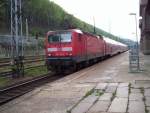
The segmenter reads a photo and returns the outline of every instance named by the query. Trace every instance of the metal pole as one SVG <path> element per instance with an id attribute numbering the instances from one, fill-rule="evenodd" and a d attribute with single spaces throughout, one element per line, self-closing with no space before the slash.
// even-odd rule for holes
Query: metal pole
<path id="1" fill-rule="evenodd" d="M 21 14 L 22 16 L 21 7 L 21 0 L 11 0 L 11 33 L 12 37 L 11 48 L 12 52 L 11 50 L 12 54 L 12 69 L 14 77 L 16 76 L 16 77 L 24 73 L 22 73 L 23 71 L 23 64 L 22 59 L 20 55 L 23 55 L 23 44 L 23 40 L 20 41 L 22 42 L 21 44 L 22 48 L 18 48 L 20 47 L 19 39 L 19 35 L 21 40 L 23 37 L 22 36 L 22 18 Z"/>
<path id="2" fill-rule="evenodd" d="M 22 57 L 23 55 L 23 45 L 24 47 L 23 42 L 23 37 L 22 24 L 22 8 L 21 3 L 22 5 L 21 0 L 19 0 L 20 4 L 20 37 L 22 45 L 21 52 Z"/>
<path id="3" fill-rule="evenodd" d="M 18 18 L 16 13 L 15 15 L 15 24 L 16 32 L 15 30 L 16 39 L 15 37 L 16 41 L 15 39 L 16 43 L 16 57 L 20 56 L 19 55 L 19 51 L 17 50 L 19 50 L 18 45 Z M 15 13 L 19 12 L 18 11 L 17 4 L 17 0 L 15 0 Z"/>
<path id="4" fill-rule="evenodd" d="M 29 37 L 28 25 L 28 21 L 26 17 L 26 39 L 30 38 Z"/>
<path id="5" fill-rule="evenodd" d="M 12 22 L 13 18 L 13 4 L 12 0 L 11 1 L 11 36 L 13 36 L 13 23 L 12 24 L 13 20 Z M 13 37 L 11 39 L 11 61 L 12 59 L 11 64 L 14 58 L 13 53 Z"/>
<path id="6" fill-rule="evenodd" d="M 94 34 L 96 34 L 95 23 L 95 19 L 93 15 L 94 28 Z"/>
<path id="7" fill-rule="evenodd" d="M 38 34 L 36 37 L 36 45 L 37 55 L 39 55 L 38 44 Z"/>
<path id="8" fill-rule="evenodd" d="M 108 29 L 110 34 L 111 32 L 111 22 L 109 17 L 108 22 L 109 25 L 108 26 L 109 28 Z"/>

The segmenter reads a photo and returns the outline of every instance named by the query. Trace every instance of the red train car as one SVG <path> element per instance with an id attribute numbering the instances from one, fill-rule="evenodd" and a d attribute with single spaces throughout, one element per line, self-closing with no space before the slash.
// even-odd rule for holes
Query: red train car
<path id="1" fill-rule="evenodd" d="M 128 50 L 127 47 L 127 45 L 121 43 L 106 37 L 103 37 L 106 43 L 105 44 L 106 49 L 105 47 L 106 51 L 105 49 L 106 53 L 105 55 L 110 56 L 111 56 L 124 52 Z"/>
<path id="2" fill-rule="evenodd" d="M 116 53 L 112 51 L 116 49 L 114 47 L 118 48 L 120 46 L 111 43 L 103 39 L 103 37 L 94 35 L 86 32 L 82 32 L 81 30 L 76 29 L 72 29 L 70 30 L 53 31 L 49 31 L 47 34 L 45 42 L 46 61 L 46 62 L 48 69 L 54 70 L 55 71 L 60 72 L 65 69 L 75 69 L 82 64 L 82 65 L 86 65 L 87 63 L 94 62 L 98 61 L 98 60 L 103 58 L 106 56 L 111 56 Z"/>

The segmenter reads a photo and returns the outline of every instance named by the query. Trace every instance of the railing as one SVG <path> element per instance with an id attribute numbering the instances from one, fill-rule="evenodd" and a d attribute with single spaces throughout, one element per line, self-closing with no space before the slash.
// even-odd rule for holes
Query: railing
<path id="1" fill-rule="evenodd" d="M 136 48 L 131 48 L 129 52 L 129 66 L 130 72 L 139 72 L 140 70 L 139 56 L 139 53 L 138 48 L 134 47 Z"/>
<path id="2" fill-rule="evenodd" d="M 27 38 L 23 36 L 22 38 L 19 38 L 19 46 L 21 49 L 22 43 L 23 41 L 23 50 L 24 56 L 33 56 L 40 55 L 44 55 L 44 38 L 39 38 L 38 40 L 33 37 L 31 37 L 27 39 Z M 12 39 L 10 35 L 0 35 L 0 58 L 10 58 L 11 56 L 11 39 Z"/>

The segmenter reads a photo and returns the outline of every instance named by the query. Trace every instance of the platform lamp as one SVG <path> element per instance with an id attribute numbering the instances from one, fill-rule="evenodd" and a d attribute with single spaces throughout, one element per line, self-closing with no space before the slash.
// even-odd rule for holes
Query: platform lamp
<path id="1" fill-rule="evenodd" d="M 137 66 L 138 65 L 137 69 L 140 70 L 139 59 L 139 49 L 138 38 L 137 25 L 137 17 L 136 13 L 131 13 L 128 15 L 134 16 L 135 20 L 135 25 L 136 29 L 135 27 L 136 31 L 136 38 L 137 44 L 136 42 L 137 48 L 137 64 L 138 62 Z"/>
<path id="2" fill-rule="evenodd" d="M 93 33 L 96 34 L 96 30 L 95 23 L 95 17 L 93 15 L 93 19 L 94 27 L 93 26 L 94 30 Z"/>

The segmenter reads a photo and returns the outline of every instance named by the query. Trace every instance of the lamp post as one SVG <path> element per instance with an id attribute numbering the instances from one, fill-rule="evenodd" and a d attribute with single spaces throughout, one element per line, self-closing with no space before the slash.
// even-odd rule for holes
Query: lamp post
<path id="1" fill-rule="evenodd" d="M 94 28 L 94 34 L 96 34 L 95 22 L 95 17 L 93 16 Z"/>
<path id="2" fill-rule="evenodd" d="M 137 52 L 136 50 L 137 54 L 137 69 L 140 70 L 139 59 L 139 50 L 138 37 L 137 24 L 137 17 L 136 13 L 131 13 L 128 15 L 134 16 L 135 20 L 136 33 L 136 38 L 137 44 L 136 42 L 137 46 Z"/>

